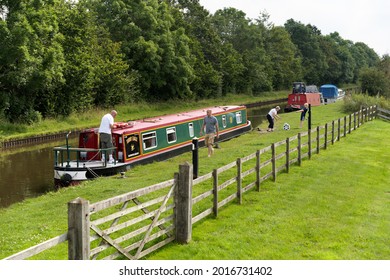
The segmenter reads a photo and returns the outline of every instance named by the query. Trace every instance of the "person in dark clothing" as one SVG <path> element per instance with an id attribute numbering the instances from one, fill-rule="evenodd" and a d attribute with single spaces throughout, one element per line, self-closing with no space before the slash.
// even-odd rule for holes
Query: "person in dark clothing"
<path id="1" fill-rule="evenodd" d="M 301 112 L 300 119 L 300 128 L 302 128 L 303 123 L 305 119 L 306 114 L 309 108 L 308 103 L 305 103 L 302 109 L 297 111 L 297 112 Z"/>

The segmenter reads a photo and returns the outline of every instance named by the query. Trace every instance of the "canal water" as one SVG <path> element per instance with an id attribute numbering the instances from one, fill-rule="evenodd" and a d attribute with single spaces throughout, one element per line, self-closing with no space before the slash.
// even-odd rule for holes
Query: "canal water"
<path id="1" fill-rule="evenodd" d="M 53 168 L 54 158 L 53 147 L 60 146 L 65 144 L 65 138 L 59 141 L 43 143 L 39 145 L 35 144 L 18 148 L 13 148 L 1 151 L 0 156 L 0 208 L 5 208 L 12 204 L 22 201 L 27 198 L 36 197 L 50 191 L 54 191 L 54 173 Z M 272 106 L 247 109 L 248 118 L 252 123 L 253 129 L 266 121 L 266 115 Z M 77 146 L 77 138 L 69 138 L 69 146 Z"/>

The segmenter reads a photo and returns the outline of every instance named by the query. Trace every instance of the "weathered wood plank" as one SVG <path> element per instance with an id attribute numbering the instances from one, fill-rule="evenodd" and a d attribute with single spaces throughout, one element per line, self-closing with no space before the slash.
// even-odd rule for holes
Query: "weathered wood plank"
<path id="1" fill-rule="evenodd" d="M 237 178 L 235 177 L 233 178 L 232 178 L 224 182 L 217 187 L 218 191 L 219 191 L 236 182 L 237 180 Z"/>
<path id="2" fill-rule="evenodd" d="M 145 202 L 129 208 L 122 210 L 99 219 L 91 221 L 96 225 L 98 225 L 106 222 L 132 213 L 151 206 L 160 202 L 163 201 L 165 196 L 162 196 L 155 199 L 151 200 Z"/>
<path id="3" fill-rule="evenodd" d="M 193 185 L 195 185 L 203 182 L 213 177 L 213 176 L 212 172 L 210 172 L 193 180 Z"/>
<path id="4" fill-rule="evenodd" d="M 256 152 L 249 155 L 242 158 L 241 157 L 241 162 L 243 163 L 248 161 L 254 158 L 256 158 L 256 153 Z"/>
<path id="5" fill-rule="evenodd" d="M 241 177 L 243 178 L 255 172 L 256 172 L 256 167 L 254 167 L 241 173 Z"/>
<path id="6" fill-rule="evenodd" d="M 17 253 L 10 256 L 6 258 L 3 259 L 5 260 L 23 260 L 33 256 L 53 247 L 64 242 L 68 240 L 68 233 L 65 233 L 61 235 L 53 238 L 44 242 Z"/>
<path id="7" fill-rule="evenodd" d="M 193 224 L 197 222 L 210 215 L 211 214 L 213 214 L 213 207 L 207 209 L 201 213 L 197 215 L 192 218 L 192 222 Z"/>
<path id="8" fill-rule="evenodd" d="M 104 230 L 105 235 L 106 234 L 111 234 L 118 231 L 130 226 L 131 226 L 145 220 L 152 218 L 157 213 L 158 209 L 156 210 L 149 212 L 151 213 L 144 214 L 135 218 L 132 219 L 108 228 Z M 175 208 L 174 204 L 171 204 L 161 208 L 163 212 L 168 211 Z M 95 240 L 97 236 L 92 236 L 93 240 Z M 92 224 L 94 224 L 93 221 Z"/>
<path id="9" fill-rule="evenodd" d="M 212 195 L 213 195 L 213 190 L 208 190 L 210 191 L 207 191 L 203 193 L 192 199 L 192 201 L 193 205 L 206 198 Z"/>
<path id="10" fill-rule="evenodd" d="M 173 179 L 163 182 L 144 188 L 111 198 L 101 201 L 95 203 L 90 205 L 90 212 L 91 214 L 105 209 L 111 207 L 140 196 L 159 190 L 170 187 L 174 184 L 174 179 Z"/>
<path id="11" fill-rule="evenodd" d="M 237 193 L 233 193 L 235 194 L 232 194 L 219 202 L 218 204 L 218 208 L 220 208 L 228 203 L 233 200 L 237 198 Z"/>
<path id="12" fill-rule="evenodd" d="M 234 162 L 236 161 L 232 162 L 222 167 L 216 169 L 218 173 L 220 173 L 225 171 L 231 169 L 231 168 L 236 166 L 236 162 Z"/>
<path id="13" fill-rule="evenodd" d="M 243 192 L 246 192 L 253 188 L 255 185 L 256 187 L 256 181 L 255 181 L 251 183 L 250 183 L 244 187 L 243 188 Z"/>

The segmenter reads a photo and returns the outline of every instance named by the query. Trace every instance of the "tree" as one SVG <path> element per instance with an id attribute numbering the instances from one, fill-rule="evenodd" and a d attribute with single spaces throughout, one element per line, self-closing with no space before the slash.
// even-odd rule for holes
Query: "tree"
<path id="1" fill-rule="evenodd" d="M 107 27 L 114 42 L 120 42 L 128 64 L 133 69 L 139 74 L 139 84 L 142 97 L 146 99 L 163 100 L 174 98 L 182 98 L 186 96 L 191 96 L 192 93 L 189 86 L 194 78 L 193 67 L 194 62 L 189 51 L 189 40 L 185 33 L 181 28 L 175 29 L 174 20 L 170 8 L 165 1 L 151 0 L 142 1 L 140 0 L 117 0 L 111 1 L 95 0 L 93 7 L 98 15 L 99 24 Z"/>
<path id="2" fill-rule="evenodd" d="M 378 68 L 374 67 L 369 67 L 371 68 L 363 68 L 360 74 L 360 79 L 362 91 L 372 96 L 379 95 L 387 95 L 389 91 L 389 83 L 386 76 L 384 72 L 380 71 Z"/>
<path id="3" fill-rule="evenodd" d="M 288 33 L 283 27 L 272 27 L 269 31 L 269 37 L 265 44 L 267 54 L 270 58 L 270 62 L 272 66 L 272 82 L 273 88 L 278 90 L 287 88 L 291 87 L 291 86 L 294 81 L 303 80 L 303 70 L 301 66 L 301 58 L 297 55 L 298 51 L 296 47 L 292 42 Z"/>
<path id="4" fill-rule="evenodd" d="M 297 47 L 299 49 L 302 60 L 302 67 L 304 71 L 304 80 L 308 83 L 313 84 L 317 84 L 321 82 L 321 77 L 327 66 L 325 60 L 325 56 L 320 47 L 319 40 L 321 33 L 315 26 L 309 25 L 305 25 L 299 22 L 294 21 L 293 19 L 289 19 L 284 26 L 290 35 L 293 42 Z"/>
<path id="5" fill-rule="evenodd" d="M 191 56 L 194 60 L 193 68 L 194 78 L 190 86 L 192 93 L 195 98 L 215 97 L 221 95 L 222 85 L 222 81 L 221 64 L 223 52 L 222 51 L 222 42 L 211 22 L 211 17 L 208 11 L 200 5 L 198 0 L 181 0 L 177 1 L 172 1 L 171 5 L 176 9 L 172 9 L 176 27 L 184 28 L 186 35 L 190 38 L 189 45 Z"/>
<path id="6" fill-rule="evenodd" d="M 7 106 L 3 109 L 7 119 L 14 122 L 29 122 L 37 120 L 39 116 L 38 110 L 44 115 L 53 110 L 52 98 L 58 86 L 65 83 L 63 76 L 64 58 L 61 42 L 63 38 L 58 29 L 58 19 L 55 12 L 60 0 L 53 0 L 46 3 L 42 1 L 26 1 L 17 0 L 10 2 L 2 0 L 1 7 L 7 7 L 8 13 L 0 26 L 4 38 L 0 41 L 1 57 L 1 71 L 0 78 L 1 90 L 6 97 Z"/>

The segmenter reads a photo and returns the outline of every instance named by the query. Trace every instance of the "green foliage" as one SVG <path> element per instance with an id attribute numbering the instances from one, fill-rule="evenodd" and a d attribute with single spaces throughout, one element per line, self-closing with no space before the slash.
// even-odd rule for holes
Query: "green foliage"
<path id="1" fill-rule="evenodd" d="M 381 71 L 377 68 L 366 68 L 361 71 L 360 78 L 360 80 L 362 91 L 372 96 L 379 95 L 386 95 L 389 91 L 389 82 L 384 72 Z"/>
<path id="2" fill-rule="evenodd" d="M 302 24 L 291 19 L 282 26 L 276 26 L 268 21 L 271 16 L 261 11 L 257 19 L 247 18 L 244 12 L 233 8 L 225 8 L 211 14 L 200 5 L 199 1 L 185 0 L 170 1 L 148 0 L 88 0 L 70 1 L 64 0 L 16 1 L 0 0 L 3 13 L 0 22 L 0 117 L 12 122 L 32 123 L 44 118 L 67 116 L 75 112 L 86 111 L 95 106 L 106 107 L 140 101 L 197 100 L 204 98 L 216 98 L 230 94 L 261 94 L 267 91 L 290 88 L 292 82 L 300 80 L 317 85 L 328 83 L 339 84 L 362 82 L 363 87 L 368 93 L 389 96 L 389 76 L 388 55 L 380 60 L 377 54 L 364 43 L 345 40 L 336 32 L 324 37 L 315 26 Z M 369 73 L 365 69 L 376 68 Z"/>
<path id="3" fill-rule="evenodd" d="M 362 108 L 365 108 L 376 105 L 384 109 L 390 110 L 390 100 L 387 98 L 375 96 L 371 96 L 364 94 L 354 94 L 350 95 L 347 95 L 343 100 L 343 110 L 348 113 L 356 112 Z"/>

